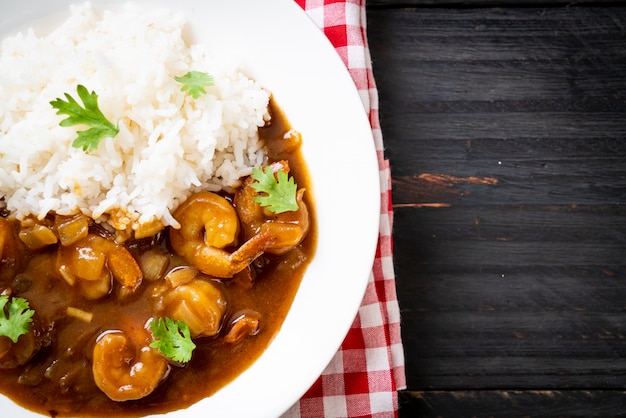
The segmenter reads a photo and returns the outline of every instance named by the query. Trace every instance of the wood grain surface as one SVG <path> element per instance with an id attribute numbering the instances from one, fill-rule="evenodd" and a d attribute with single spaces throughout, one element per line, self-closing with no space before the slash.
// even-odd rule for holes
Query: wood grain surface
<path id="1" fill-rule="evenodd" d="M 626 6 L 619 2 L 582 2 L 510 1 L 450 2 L 377 0 L 368 2 L 368 35 L 380 100 L 380 115 L 387 156 L 391 165 L 395 217 L 394 254 L 409 389 L 400 393 L 401 416 L 618 416 L 626 413 Z"/>

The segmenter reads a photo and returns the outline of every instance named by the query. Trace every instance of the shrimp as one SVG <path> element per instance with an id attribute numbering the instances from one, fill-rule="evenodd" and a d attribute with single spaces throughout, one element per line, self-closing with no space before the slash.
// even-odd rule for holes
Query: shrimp
<path id="1" fill-rule="evenodd" d="M 242 186 L 235 195 L 234 204 L 239 218 L 242 223 L 246 239 L 259 235 L 268 235 L 274 237 L 274 242 L 264 250 L 268 253 L 278 255 L 288 252 L 300 243 L 307 236 L 310 226 L 308 208 L 303 199 L 305 190 L 302 188 L 297 190 L 296 199 L 298 210 L 274 214 L 264 209 L 255 199 L 257 192 L 252 186 L 255 180 L 249 176 L 244 182 Z M 289 170 L 287 162 L 282 161 L 271 164 L 270 169 L 275 170 Z"/>
<path id="2" fill-rule="evenodd" d="M 0 336 L 0 369 L 11 369 L 27 363 L 41 348 L 41 340 L 39 337 L 38 333 L 32 330 L 27 333 L 20 336 L 15 344 L 8 337 Z"/>
<path id="3" fill-rule="evenodd" d="M 182 226 L 178 229 L 171 228 L 169 233 L 171 246 L 177 254 L 202 272 L 210 276 L 221 278 L 229 278 L 247 267 L 250 263 L 261 255 L 268 246 L 274 242 L 274 238 L 266 234 L 257 236 L 249 240 L 233 252 L 229 252 L 224 248 L 236 245 L 239 231 L 239 220 L 236 212 L 228 200 L 215 193 L 203 191 L 193 195 L 180 205 L 174 213 L 174 217 Z"/>
<path id="4" fill-rule="evenodd" d="M 252 262 L 266 252 L 277 255 L 286 253 L 300 243 L 307 235 L 309 228 L 309 216 L 307 207 L 303 199 L 305 189 L 298 189 L 296 197 L 299 210 L 275 214 L 268 214 L 254 198 L 258 194 L 252 185 L 255 180 L 249 177 L 235 196 L 234 208 L 225 198 L 210 192 L 197 192 L 179 206 L 172 216 L 182 225 L 179 229 L 170 228 L 170 242 L 175 252 L 188 262 L 207 275 L 220 278 L 230 278 L 244 269 Z M 227 247 L 236 246 L 241 221 L 243 225 L 245 242 L 232 252 L 227 251 Z M 286 167 L 286 163 L 281 163 L 280 167 Z"/>
<path id="5" fill-rule="evenodd" d="M 238 313 L 234 315 L 227 332 L 223 341 L 231 344 L 236 344 L 251 336 L 257 335 L 260 328 L 260 314 L 254 311 L 247 310 Z"/>
<path id="6" fill-rule="evenodd" d="M 4 217 L 0 217 L 0 282 L 4 282 L 6 280 L 12 280 L 19 269 L 21 263 L 18 239 L 16 233 L 9 222 Z"/>
<path id="7" fill-rule="evenodd" d="M 125 290 L 134 291 L 141 283 L 143 276 L 142 272 L 137 262 L 129 251 L 122 245 L 90 233 L 87 237 L 71 245 L 61 246 L 58 252 L 56 267 L 63 278 L 71 285 L 77 285 L 88 299 L 97 299 L 108 294 L 111 290 L 113 277 Z"/>
<path id="8" fill-rule="evenodd" d="M 107 331 L 99 336 L 93 350 L 93 358 L 92 371 L 95 382 L 99 389 L 114 401 L 120 402 L 141 399 L 153 392 L 158 385 L 167 375 L 169 368 L 166 358 L 149 346 L 151 339 L 146 329 L 135 329 L 134 332 L 114 331 Z"/>
<path id="9" fill-rule="evenodd" d="M 8 221 L 4 218 L 0 216 L 0 259 L 2 259 L 5 251 L 5 247 L 9 247 L 9 241 L 11 236 L 11 232 L 10 227 Z"/>
<path id="10" fill-rule="evenodd" d="M 211 281 L 203 279 L 197 271 L 186 266 L 182 266 L 169 272 L 164 279 L 153 288 L 152 297 L 156 311 L 175 320 L 183 321 L 188 325 L 192 337 L 214 336 L 219 333 L 227 307 L 227 302 L 218 286 Z"/>

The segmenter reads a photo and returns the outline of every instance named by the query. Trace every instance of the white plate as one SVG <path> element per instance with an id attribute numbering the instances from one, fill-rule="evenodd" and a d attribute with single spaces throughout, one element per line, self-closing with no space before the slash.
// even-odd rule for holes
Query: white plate
<path id="1" fill-rule="evenodd" d="M 281 331 L 262 356 L 249 369 L 220 391 L 187 409 L 170 413 L 167 417 L 193 417 L 201 415 L 216 417 L 277 417 L 298 400 L 320 375 L 338 349 L 355 317 L 371 272 L 378 234 L 380 202 L 380 189 L 376 153 L 370 127 L 358 93 L 343 63 L 321 31 L 292 0 L 176 0 L 141 0 L 148 7 L 162 6 L 186 12 L 195 42 L 210 43 L 224 53 L 239 59 L 248 74 L 270 89 L 293 126 L 303 134 L 303 149 L 312 179 L 319 229 L 317 253 L 305 276 Z M 0 18 L 0 35 L 5 36 L 32 24 L 59 23 L 69 15 L 68 5 L 77 2 L 70 0 L 22 0 L 3 3 Z M 0 407 L 3 416 L 28 417 L 33 415 L 0 396 Z M 124 2 L 119 0 L 91 1 L 97 9 L 115 7 Z"/>

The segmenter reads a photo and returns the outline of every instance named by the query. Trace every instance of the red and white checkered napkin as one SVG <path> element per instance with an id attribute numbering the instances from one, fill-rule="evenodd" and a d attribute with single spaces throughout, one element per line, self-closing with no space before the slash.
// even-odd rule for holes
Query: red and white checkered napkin
<path id="1" fill-rule="evenodd" d="M 295 0 L 323 31 L 345 63 L 356 85 L 366 110 L 368 110 L 378 157 L 381 188 L 380 234 L 372 273 L 368 283 L 365 296 L 356 318 L 339 350 L 318 380 L 299 401 L 282 418 L 311 417 L 397 417 L 398 405 L 397 390 L 405 388 L 404 357 L 400 332 L 400 319 L 393 266 L 391 229 L 393 220 L 391 201 L 391 181 L 388 161 L 384 158 L 383 143 L 378 114 L 378 93 L 373 75 L 367 40 L 366 25 L 365 0 Z"/>

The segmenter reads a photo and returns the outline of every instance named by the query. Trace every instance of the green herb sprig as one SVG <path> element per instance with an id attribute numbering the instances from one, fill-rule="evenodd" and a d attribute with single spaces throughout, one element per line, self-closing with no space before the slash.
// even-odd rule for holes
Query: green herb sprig
<path id="1" fill-rule="evenodd" d="M 29 332 L 33 316 L 35 312 L 30 308 L 29 303 L 26 299 L 18 297 L 14 297 L 10 299 L 6 294 L 0 297 L 0 336 L 8 337 L 13 343 L 17 343 L 19 337 Z"/>
<path id="2" fill-rule="evenodd" d="M 119 128 L 109 121 L 103 114 L 98 106 L 98 95 L 93 90 L 90 94 L 86 87 L 82 85 L 77 85 L 77 93 L 83 104 L 83 108 L 70 94 L 65 93 L 66 101 L 60 98 L 50 102 L 53 108 L 57 109 L 57 115 L 67 115 L 68 117 L 60 122 L 59 126 L 66 127 L 80 125 L 87 125 L 89 129 L 76 132 L 78 136 L 72 143 L 73 148 L 81 148 L 87 152 L 92 152 L 96 150 L 101 140 L 108 137 L 114 138 L 119 133 Z"/>
<path id="3" fill-rule="evenodd" d="M 289 211 L 296 211 L 299 209 L 296 197 L 297 191 L 297 185 L 292 176 L 291 178 L 285 170 L 279 170 L 274 173 L 270 168 L 254 167 L 251 177 L 257 181 L 251 185 L 258 193 L 263 193 L 254 198 L 261 206 L 266 208 L 273 213 L 278 214 Z"/>
<path id="4" fill-rule="evenodd" d="M 159 318 L 149 323 L 154 339 L 149 346 L 156 349 L 170 359 L 177 362 L 185 363 L 189 361 L 196 346 L 192 340 L 190 335 L 190 331 L 187 325 L 184 321 L 175 321 L 170 318 Z"/>
<path id="5" fill-rule="evenodd" d="M 205 87 L 214 86 L 214 78 L 210 75 L 204 72 L 196 71 L 189 71 L 184 76 L 178 77 L 173 77 L 176 81 L 182 84 L 181 91 L 185 92 L 195 99 L 199 98 L 202 95 L 207 93 Z"/>

